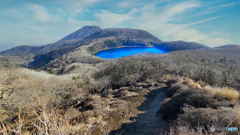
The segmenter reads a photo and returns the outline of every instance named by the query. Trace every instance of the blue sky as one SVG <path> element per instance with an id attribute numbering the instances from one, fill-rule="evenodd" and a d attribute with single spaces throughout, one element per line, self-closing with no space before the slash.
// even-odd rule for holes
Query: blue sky
<path id="1" fill-rule="evenodd" d="M 0 0 L 0 50 L 10 48 L 19 45 L 42 45 L 55 42 L 65 36 L 86 25 L 95 25 L 104 28 L 134 28 L 146 30 L 163 41 L 173 41 L 180 40 L 198 42 L 210 46 L 217 46 L 227 44 L 240 44 L 240 0 L 155 0 L 100 0 Z"/>

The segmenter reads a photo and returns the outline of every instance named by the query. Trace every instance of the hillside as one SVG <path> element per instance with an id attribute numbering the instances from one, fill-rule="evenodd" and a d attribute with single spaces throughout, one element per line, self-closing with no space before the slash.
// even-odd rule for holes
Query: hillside
<path id="1" fill-rule="evenodd" d="M 21 45 L 23 46 L 19 46 L 5 50 L 0 52 L 0 55 L 10 54 L 25 53 L 31 53 L 33 54 L 44 48 L 44 46 L 35 46 L 25 45 Z"/>
<path id="2" fill-rule="evenodd" d="M 205 63 L 211 64 L 209 63 L 218 63 L 223 66 L 227 64 L 239 64 L 240 62 L 240 56 L 239 51 L 240 53 L 240 49 L 239 45 L 223 45 L 225 46 L 220 46 L 218 47 L 205 49 L 193 50 L 186 50 L 170 52 L 170 54 L 172 54 L 178 57 L 189 57 Z"/>
<path id="3" fill-rule="evenodd" d="M 161 49 L 168 51 L 172 51 L 185 50 L 191 50 L 202 49 L 206 49 L 210 48 L 210 47 L 197 43 L 193 42 L 177 41 L 172 41 L 170 42 L 163 42 L 159 44 L 156 44 L 155 46 Z"/>
<path id="4" fill-rule="evenodd" d="M 85 38 L 88 39 L 96 39 L 101 38 L 114 37 L 122 39 L 127 38 L 141 42 L 146 42 L 151 43 L 149 42 L 157 43 L 161 43 L 161 40 L 160 40 L 156 37 L 149 33 L 143 30 L 136 29 L 124 28 L 109 28 L 98 32 L 88 37 Z"/>
<path id="5" fill-rule="evenodd" d="M 69 40 L 76 39 L 82 39 L 95 33 L 101 30 L 101 28 L 97 26 L 85 26 L 76 31 L 63 38 L 60 40 L 59 41 Z"/>

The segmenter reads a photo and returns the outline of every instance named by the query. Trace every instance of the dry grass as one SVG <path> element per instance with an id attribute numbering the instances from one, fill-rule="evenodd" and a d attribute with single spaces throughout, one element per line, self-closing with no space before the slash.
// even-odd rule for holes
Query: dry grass
<path id="1" fill-rule="evenodd" d="M 68 95 L 70 91 L 71 90 L 76 89 L 80 86 L 82 82 L 81 80 L 75 81 L 66 76 L 58 76 L 49 74 L 45 72 L 39 72 L 32 70 L 20 68 L 13 68 L 5 70 L 0 70 L 0 97 L 2 97 L 6 101 L 5 103 L 9 108 L 10 106 L 14 108 L 18 107 L 19 104 L 25 104 L 33 101 L 33 97 L 37 95 L 40 98 L 44 98 L 49 95 L 53 94 L 58 95 L 61 93 L 62 96 Z M 79 93 L 78 96 L 80 96 Z"/>
<path id="2" fill-rule="evenodd" d="M 170 84 L 169 88 L 167 93 L 171 92 L 174 93 L 171 98 L 167 98 L 162 102 L 162 106 L 159 111 L 165 118 L 164 112 L 168 113 L 173 115 L 166 115 L 167 120 L 169 118 L 174 121 L 170 127 L 170 132 L 166 133 L 162 132 L 159 134 L 165 134 L 188 135 L 225 135 L 230 133 L 226 132 L 216 132 L 212 133 L 209 129 L 210 126 L 221 127 L 240 127 L 240 113 L 238 103 L 239 93 L 236 89 L 226 87 L 222 88 L 216 87 L 212 87 L 201 81 L 195 82 L 193 80 L 183 76 L 183 81 L 174 82 L 171 78 L 166 83 Z M 173 117 L 177 111 L 172 109 L 176 108 L 176 106 L 183 100 L 183 105 L 187 105 L 181 108 L 183 111 L 177 118 Z M 182 84 L 184 84 L 190 87 L 187 91 L 180 91 Z M 230 134 L 239 134 L 239 132 L 235 132 Z M 185 92 L 191 92 L 188 94 Z"/>
<path id="3" fill-rule="evenodd" d="M 212 132 L 208 129 L 204 128 L 203 126 L 199 126 L 194 128 L 189 125 L 188 123 L 183 123 L 185 124 L 180 124 L 172 126 L 170 126 L 170 132 L 168 133 L 163 133 L 165 132 L 161 133 L 160 131 L 159 135 L 169 135 L 167 134 L 174 135 L 227 135 L 230 133 L 226 132 Z"/>
<path id="4" fill-rule="evenodd" d="M 194 83 L 194 81 L 192 79 L 188 78 L 186 80 L 187 85 L 188 84 Z"/>
<path id="5" fill-rule="evenodd" d="M 231 88 L 225 87 L 220 90 L 221 91 L 216 92 L 215 96 L 220 97 L 227 100 L 232 101 L 234 101 L 238 99 L 239 97 L 239 92 L 236 90 Z"/>
<path id="6" fill-rule="evenodd" d="M 62 114 L 60 110 L 56 109 L 49 109 L 49 104 L 51 100 L 49 99 L 43 101 L 43 100 L 36 98 L 36 102 L 35 102 L 28 108 L 23 109 L 19 109 L 19 113 L 17 113 L 18 117 L 18 119 L 15 124 L 11 123 L 1 122 L 1 126 L 4 130 L 0 131 L 0 133 L 3 133 L 4 135 L 17 134 L 47 134 L 45 135 L 52 134 L 65 134 L 80 133 L 81 135 L 82 131 L 81 130 L 77 130 L 74 126 L 70 125 L 70 121 L 69 112 L 68 110 L 65 114 Z"/>
<path id="7" fill-rule="evenodd" d="M 166 81 L 171 79 L 173 77 L 171 75 L 167 74 L 168 75 L 163 75 L 163 80 L 165 80 Z"/>
<path id="8" fill-rule="evenodd" d="M 163 104 L 167 103 L 171 98 L 165 98 L 163 102 L 161 103 Z"/>
<path id="9" fill-rule="evenodd" d="M 121 97 L 124 97 L 129 95 L 129 91 L 128 90 L 124 90 L 124 91 L 119 92 L 119 94 L 117 94 Z"/>
<path id="10" fill-rule="evenodd" d="M 65 110 L 60 109 L 61 107 L 62 106 L 56 107 L 50 107 L 51 105 L 51 100 L 53 99 L 49 98 L 44 100 L 37 98 L 36 98 L 35 102 L 30 105 L 29 104 L 29 108 L 21 109 L 19 109 L 19 113 L 17 115 L 19 116 L 15 123 L 7 122 L 3 122 L 0 118 L 0 127 L 4 130 L 0 130 L 0 134 L 8 135 L 13 134 L 43 134 L 48 135 L 53 134 L 51 135 L 74 134 L 90 134 L 97 126 L 101 128 L 107 123 L 104 121 L 102 121 L 104 116 L 100 115 L 98 117 L 94 117 L 94 112 L 92 111 L 86 111 L 83 113 L 83 117 L 82 117 L 76 121 L 73 122 L 73 120 L 71 116 L 71 113 L 73 113 L 72 108 Z"/>
<path id="11" fill-rule="evenodd" d="M 226 87 L 222 88 L 216 87 L 212 87 L 201 81 L 195 82 L 191 79 L 187 78 L 184 79 L 187 80 L 183 82 L 183 84 L 187 84 L 189 86 L 193 88 L 197 88 L 201 89 L 203 88 L 209 90 L 209 93 L 214 96 L 214 97 L 219 98 L 225 99 L 229 101 L 236 101 L 239 97 L 239 92 L 236 90 L 232 88 Z"/>
<path id="12" fill-rule="evenodd" d="M 222 88 L 206 86 L 204 88 L 210 91 L 208 92 L 215 97 L 218 98 L 220 98 L 225 99 L 231 101 L 236 101 L 239 97 L 239 92 L 236 90 L 235 89 L 226 87 Z"/>
<path id="13" fill-rule="evenodd" d="M 188 85 L 194 88 L 202 88 L 200 84 L 196 83 L 189 83 Z"/>
<path id="14" fill-rule="evenodd" d="M 206 83 L 202 81 L 199 81 L 196 83 L 200 84 L 201 87 L 203 87 L 207 85 Z"/>
<path id="15" fill-rule="evenodd" d="M 65 110 L 72 105 L 72 103 L 76 104 L 80 103 L 87 98 L 93 98 L 89 96 L 88 89 L 83 87 L 84 82 L 80 79 L 76 80 L 72 80 L 70 75 L 59 76 L 50 74 L 43 72 L 39 72 L 32 70 L 20 68 L 9 68 L 0 70 L 0 96 L 2 97 L 1 102 L 2 106 L 0 112 L 0 117 L 3 121 L 0 124 L 0 128 L 5 128 L 0 132 L 5 132 L 2 134 L 9 134 L 11 133 L 16 134 L 23 133 L 30 134 L 30 132 L 34 132 L 38 134 L 83 134 L 84 132 L 88 132 L 89 128 L 84 122 L 82 118 L 78 119 L 73 126 L 71 118 L 80 116 L 81 113 L 78 110 L 71 108 L 67 111 Z M 20 105 L 21 105 L 28 110 L 18 115 L 22 117 L 17 118 L 17 123 L 12 123 L 11 121 L 16 119 L 16 111 Z M 6 111 L 8 112 L 8 115 L 3 115 Z M 47 97 L 51 97 L 51 100 L 45 100 L 49 98 Z M 89 116 L 90 117 L 94 115 L 94 113 Z M 57 106 L 61 106 L 60 108 Z"/>

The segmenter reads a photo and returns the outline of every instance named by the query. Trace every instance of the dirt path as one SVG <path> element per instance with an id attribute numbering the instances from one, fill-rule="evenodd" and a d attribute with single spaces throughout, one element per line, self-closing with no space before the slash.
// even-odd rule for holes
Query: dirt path
<path id="1" fill-rule="evenodd" d="M 160 117 L 162 116 L 156 116 L 156 112 L 157 112 L 161 105 L 161 103 L 164 99 L 164 98 L 166 87 L 161 88 L 150 91 L 148 95 L 144 96 L 148 99 L 146 101 L 142 103 L 142 104 L 138 109 L 142 111 L 146 111 L 146 113 L 139 114 L 137 117 L 133 117 L 130 119 L 134 120 L 135 118 L 135 122 L 126 124 L 123 124 L 121 128 L 117 130 L 111 132 L 110 135 L 122 134 L 123 135 L 152 135 L 157 134 L 160 129 L 167 129 L 168 125 L 169 124 Z"/>

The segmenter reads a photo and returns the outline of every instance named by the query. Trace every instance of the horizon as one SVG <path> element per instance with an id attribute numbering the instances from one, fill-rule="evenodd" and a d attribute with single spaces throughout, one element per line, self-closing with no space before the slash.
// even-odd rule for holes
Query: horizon
<path id="1" fill-rule="evenodd" d="M 65 0 L 56 1 L 50 0 L 34 1 L 24 0 L 22 1 L 10 0 L 8 1 L 4 1 L 0 6 L 0 27 L 1 31 L 0 36 L 0 51 L 21 45 L 26 45 L 39 46 L 54 43 L 73 32 L 85 26 L 98 26 L 103 29 L 110 28 L 128 28 L 145 30 L 162 41 L 164 42 L 171 41 L 179 41 L 194 42 L 206 45 L 212 47 L 230 44 L 239 45 L 240 43 L 240 29 L 238 25 L 240 21 L 239 15 L 240 9 L 240 2 L 237 0 L 226 1 L 228 0 L 209 1 L 203 0 L 192 0 L 188 1 L 182 0 L 175 2 L 171 0 L 163 0 L 161 1 L 153 0 L 149 2 L 132 0 L 130 1 L 124 0 L 120 2 L 117 1 L 109 2 L 109 0 L 83 0 L 79 1 L 73 0 L 69 1 Z"/>

